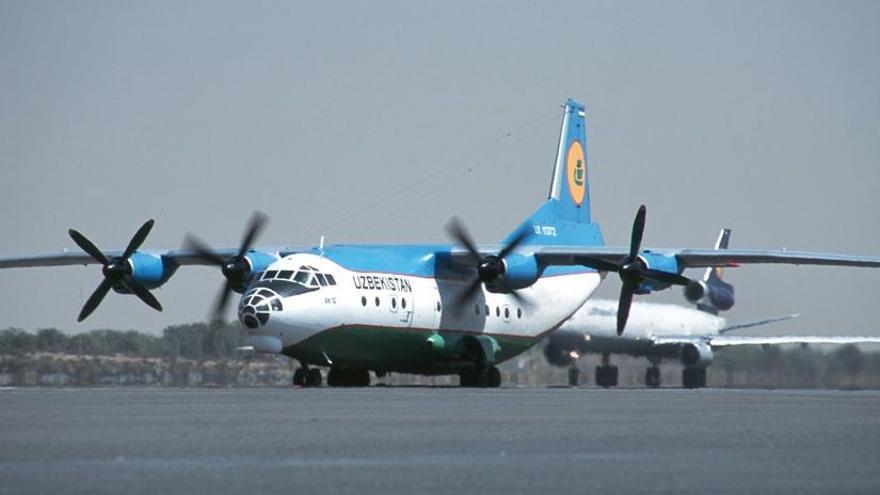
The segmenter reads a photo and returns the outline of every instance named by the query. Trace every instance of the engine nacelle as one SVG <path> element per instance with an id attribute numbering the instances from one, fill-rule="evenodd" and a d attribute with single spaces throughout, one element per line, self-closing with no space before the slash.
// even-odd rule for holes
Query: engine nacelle
<path id="1" fill-rule="evenodd" d="M 702 368 L 710 365 L 714 358 L 714 354 L 711 347 L 703 341 L 698 343 L 689 343 L 682 345 L 680 352 L 680 359 L 683 365 L 687 367 L 697 367 Z"/>
<path id="2" fill-rule="evenodd" d="M 513 289 L 520 289 L 528 287 L 534 284 L 541 274 L 541 270 L 534 256 L 527 256 L 515 254 L 510 254 L 504 260 L 504 273 L 502 277 L 507 286 Z"/>
<path id="3" fill-rule="evenodd" d="M 135 282 L 148 289 L 153 289 L 159 287 L 169 280 L 180 266 L 168 259 L 158 255 L 136 252 L 129 259 L 129 264 L 131 268 L 130 278 Z"/>
<path id="4" fill-rule="evenodd" d="M 704 281 L 696 281 L 685 287 L 684 292 L 686 299 L 695 304 L 710 307 L 720 311 L 726 311 L 733 307 L 735 302 L 734 287 L 720 280 L 716 280 L 711 283 Z"/>
<path id="5" fill-rule="evenodd" d="M 676 274 L 680 273 L 678 262 L 676 256 L 670 256 L 646 250 L 640 253 L 638 257 L 641 263 L 648 269 L 657 270 Z M 670 285 L 656 280 L 646 280 L 641 283 L 635 294 L 648 294 L 652 292 L 668 288 Z"/>
<path id="6" fill-rule="evenodd" d="M 546 346 L 544 348 L 544 354 L 549 364 L 559 367 L 567 367 L 572 365 L 583 351 L 583 345 L 585 342 L 584 335 L 576 332 L 566 331 L 556 331 L 548 337 Z"/>
<path id="7" fill-rule="evenodd" d="M 251 275 L 264 271 L 273 263 L 278 259 L 276 256 L 258 251 L 251 250 L 244 256 L 247 260 L 251 269 Z"/>

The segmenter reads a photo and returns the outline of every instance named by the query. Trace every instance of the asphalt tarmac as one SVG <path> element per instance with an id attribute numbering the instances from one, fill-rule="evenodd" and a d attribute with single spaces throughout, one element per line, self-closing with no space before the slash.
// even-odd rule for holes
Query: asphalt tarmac
<path id="1" fill-rule="evenodd" d="M 387 388 L 377 387 L 366 389 L 0 389 L 0 493 L 351 493 L 458 493 L 537 494 L 560 493 L 880 493 L 880 392 L 798 391 L 530 389 Z"/>

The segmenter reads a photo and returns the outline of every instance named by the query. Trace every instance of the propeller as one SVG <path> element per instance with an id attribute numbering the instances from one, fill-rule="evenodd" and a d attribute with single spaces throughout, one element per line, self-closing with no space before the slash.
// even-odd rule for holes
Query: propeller
<path id="1" fill-rule="evenodd" d="M 646 206 L 641 204 L 633 223 L 629 253 L 618 263 L 611 262 L 597 258 L 587 257 L 579 258 L 587 265 L 602 271 L 617 272 L 622 282 L 617 314 L 617 335 L 622 335 L 629 315 L 634 294 L 640 285 L 646 280 L 653 280 L 672 285 L 681 285 L 686 286 L 692 282 L 689 278 L 677 274 L 648 268 L 642 259 L 637 256 L 641 247 L 646 219 Z"/>
<path id="2" fill-rule="evenodd" d="M 469 254 L 468 263 L 477 270 L 477 276 L 455 300 L 455 307 L 458 309 L 479 290 L 483 283 L 492 283 L 498 286 L 517 300 L 520 304 L 529 305 L 528 300 L 505 283 L 503 277 L 505 270 L 504 259 L 529 237 L 530 233 L 528 229 L 521 229 L 498 253 L 484 256 L 479 252 L 471 236 L 459 220 L 455 217 L 446 225 L 446 230 L 449 236 L 466 249 Z"/>
<path id="3" fill-rule="evenodd" d="M 247 282 L 252 270 L 250 263 L 245 256 L 263 229 L 268 220 L 267 216 L 260 212 L 255 212 L 251 218 L 236 254 L 227 258 L 217 255 L 213 249 L 196 237 L 190 234 L 186 235 L 186 243 L 189 248 L 196 252 L 199 258 L 213 265 L 219 266 L 226 280 L 215 301 L 212 312 L 212 323 L 218 323 L 221 319 L 233 289 L 243 287 Z"/>
<path id="4" fill-rule="evenodd" d="M 135 295 L 145 303 L 158 311 L 162 311 L 162 307 L 158 300 L 145 288 L 130 278 L 132 274 L 132 266 L 129 262 L 131 257 L 143 243 L 146 239 L 155 222 L 149 218 L 138 230 L 131 239 L 122 255 L 111 259 L 104 255 L 98 247 L 82 234 L 74 229 L 69 229 L 69 234 L 72 239 L 79 247 L 102 265 L 103 280 L 87 300 L 77 318 L 80 323 L 89 316 L 100 304 L 106 295 L 113 286 L 122 286 Z"/>

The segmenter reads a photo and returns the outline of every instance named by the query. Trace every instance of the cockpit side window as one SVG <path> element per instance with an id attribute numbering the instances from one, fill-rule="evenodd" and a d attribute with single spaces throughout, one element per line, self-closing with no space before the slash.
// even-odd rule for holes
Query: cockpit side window
<path id="1" fill-rule="evenodd" d="M 273 270 L 268 270 L 270 271 L 266 271 L 262 279 L 263 280 L 269 280 L 275 278 L 278 272 L 279 271 Z"/>
<path id="2" fill-rule="evenodd" d="M 310 287 L 320 287 L 317 278 L 313 273 L 309 281 L 306 285 Z"/>
<path id="3" fill-rule="evenodd" d="M 336 285 L 336 282 L 334 277 L 330 274 L 326 274 L 325 276 L 330 286 L 331 285 Z"/>
<path id="4" fill-rule="evenodd" d="M 318 273 L 314 274 L 316 275 L 318 281 L 321 286 L 325 286 L 329 284 L 328 283 L 326 279 L 324 274 Z"/>

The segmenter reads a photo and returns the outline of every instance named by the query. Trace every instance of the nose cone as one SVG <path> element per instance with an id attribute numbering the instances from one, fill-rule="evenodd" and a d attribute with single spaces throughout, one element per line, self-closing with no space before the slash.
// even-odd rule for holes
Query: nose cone
<path id="1" fill-rule="evenodd" d="M 278 294 L 270 289 L 262 288 L 258 288 L 247 292 L 241 299 L 239 306 L 238 313 L 239 320 L 249 329 L 256 329 L 268 322 L 271 312 L 282 311 L 283 307 L 281 300 Z"/>

